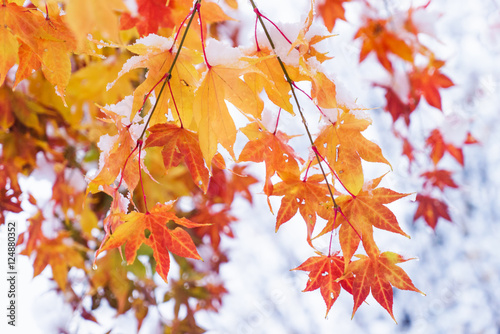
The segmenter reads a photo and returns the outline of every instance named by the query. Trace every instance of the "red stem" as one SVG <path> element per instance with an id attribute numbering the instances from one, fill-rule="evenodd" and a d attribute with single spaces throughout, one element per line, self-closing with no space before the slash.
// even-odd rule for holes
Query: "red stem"
<path id="1" fill-rule="evenodd" d="M 281 110 L 283 109 L 279 108 L 278 116 L 277 118 L 275 130 L 274 129 L 273 135 L 275 135 L 277 131 L 279 121 L 281 112 Z"/>
<path id="2" fill-rule="evenodd" d="M 333 227 L 332 229 L 330 238 L 329 247 L 328 256 L 331 256 L 331 249 L 333 237 Z M 334 216 L 333 225 L 331 226 L 335 226 L 335 224 L 337 216 L 338 211 L 336 207 L 334 210 Z"/>
<path id="3" fill-rule="evenodd" d="M 258 42 L 257 35 L 257 30 L 258 18 L 258 14 L 256 17 L 255 24 L 255 28 L 254 32 L 256 45 L 257 52 L 259 52 L 261 50 Z"/>
<path id="4" fill-rule="evenodd" d="M 355 232 L 360 239 L 361 241 L 362 239 L 362 238 L 360 234 L 354 227 L 350 222 L 346 216 L 344 214 L 340 207 L 339 207 L 335 210 L 338 210 L 344 218 Z"/>
<path id="5" fill-rule="evenodd" d="M 256 7 L 254 10 L 254 11 L 257 15 L 259 18 L 259 16 L 262 17 L 272 24 L 280 33 L 286 40 L 288 43 L 293 44 L 286 36 L 276 24 L 268 18 L 261 13 L 260 12 Z"/>
<path id="6" fill-rule="evenodd" d="M 183 26 L 186 21 L 193 13 L 193 12 L 191 9 L 190 11 L 186 17 L 184 19 L 180 25 L 178 30 L 175 36 L 174 40 L 170 49 L 169 48 L 169 52 L 173 52 L 172 51 L 175 45 L 175 43 L 178 37 Z"/>
<path id="7" fill-rule="evenodd" d="M 200 31 L 202 47 L 206 65 L 209 70 L 211 67 L 211 66 L 208 61 L 207 58 L 205 50 L 204 36 L 203 33 L 203 26 L 202 21 L 200 8 L 201 6 L 200 2 L 196 4 L 196 9 L 198 13 L 200 25 Z"/>
<path id="8" fill-rule="evenodd" d="M 142 110 L 143 109 L 146 102 L 152 92 L 158 85 L 159 84 L 165 79 L 170 76 L 170 73 L 166 73 L 152 88 L 147 94 L 144 99 L 143 101 L 143 105 L 142 105 L 140 110 Z"/>
<path id="9" fill-rule="evenodd" d="M 45 3 L 46 15 L 46 20 L 50 20 L 49 16 L 47 3 Z"/>
<path id="10" fill-rule="evenodd" d="M 128 156 L 126 160 L 125 161 L 124 165 L 122 169 L 122 172 L 120 180 L 118 186 L 117 185 L 116 189 L 117 191 L 120 187 L 122 183 L 124 176 L 126 166 L 128 162 L 128 161 L 132 155 L 136 150 L 138 148 L 139 144 L 137 143 L 135 147 Z"/>
<path id="11" fill-rule="evenodd" d="M 313 151 L 325 162 L 330 169 L 334 175 L 344 188 L 351 196 L 351 197 L 356 198 L 356 196 L 349 191 L 342 182 L 334 170 L 325 159 L 318 151 L 316 147 L 314 146 L 312 146 Z"/>
<path id="12" fill-rule="evenodd" d="M 304 182 L 306 182 L 309 169 L 311 165 L 312 161 L 312 159 L 309 163 L 307 168 L 306 171 L 303 181 Z"/>
<path id="13" fill-rule="evenodd" d="M 308 97 L 313 103 L 324 117 L 328 120 L 330 119 L 324 114 L 324 113 L 319 106 L 315 103 L 310 95 L 306 92 L 297 86 L 295 82 L 292 82 L 293 86 L 298 90 L 300 91 Z"/>
<path id="14" fill-rule="evenodd" d="M 168 85 L 169 89 L 174 105 L 176 111 L 180 122 L 181 128 L 185 128 L 183 126 L 183 123 L 178 110 L 175 100 L 172 90 L 171 86 L 170 81 L 168 81 Z"/>
<path id="15" fill-rule="evenodd" d="M 143 142 L 142 139 L 139 139 L 138 141 L 139 155 L 138 159 L 139 169 L 139 178 L 141 186 L 142 194 L 143 192 L 143 197 L 145 208 L 146 214 L 150 213 L 149 212 L 147 205 L 146 196 L 144 189 L 142 177 L 141 158 L 141 151 Z"/>

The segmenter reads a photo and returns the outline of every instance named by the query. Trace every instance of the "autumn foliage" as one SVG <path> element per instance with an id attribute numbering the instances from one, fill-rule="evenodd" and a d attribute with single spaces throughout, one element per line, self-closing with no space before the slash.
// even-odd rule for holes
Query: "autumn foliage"
<path id="1" fill-rule="evenodd" d="M 410 260 L 379 245 L 373 233 L 375 228 L 408 237 L 387 205 L 411 195 L 380 186 L 384 175 L 368 181 L 363 170 L 372 163 L 383 164 L 389 173 L 392 167 L 380 147 L 362 134 L 372 123 L 369 109 L 338 97 L 336 85 L 327 65 L 335 55 L 318 51 L 322 42 L 335 37 L 331 33 L 338 20 L 346 20 L 345 9 L 353 1 L 367 7 L 369 14 L 353 38 L 360 46 L 359 63 L 373 56 L 393 83 L 373 83 L 373 89 L 385 91 L 385 108 L 395 122 L 403 122 L 406 131 L 393 130 L 412 169 L 416 154 L 423 155 L 431 167 L 421 171 L 422 189 L 415 189 L 418 206 L 414 216 L 434 228 L 440 219 L 452 220 L 446 203 L 440 195 L 446 188 L 458 188 L 451 171 L 440 168 L 440 162 L 446 154 L 464 165 L 462 146 L 447 141 L 439 128 L 431 130 L 424 144 L 412 142 L 410 123 L 424 101 L 438 112 L 442 109 L 441 90 L 454 85 L 445 72 L 445 64 L 424 44 L 413 14 L 426 11 L 426 7 L 411 8 L 403 19 L 383 16 L 366 1 L 329 0 L 313 2 L 304 22 L 296 22 L 296 32 L 283 31 L 273 14 L 260 12 L 257 1 L 250 1 L 255 19 L 251 46 L 238 46 L 238 23 L 230 16 L 239 10 L 237 1 L 180 0 L 162 1 L 138 0 L 135 13 L 120 0 L 106 1 L 61 0 L 3 1 L 0 6 L 0 122 L 1 131 L 0 182 L 0 224 L 4 223 L 6 212 L 20 213 L 23 199 L 39 209 L 18 241 L 23 253 L 34 260 L 35 276 L 49 266 L 59 291 L 66 294 L 66 301 L 85 319 L 96 321 L 93 313 L 105 299 L 118 313 L 135 312 L 139 329 L 151 306 L 170 302 L 174 304 L 174 318 L 164 322 L 165 333 L 204 332 L 196 323 L 196 311 L 217 311 L 226 292 L 223 282 L 214 278 L 229 257 L 221 246 L 222 235 L 233 238 L 232 225 L 237 221 L 231 209 L 237 195 L 251 203 L 254 196 L 249 187 L 261 180 L 264 196 L 280 198 L 279 208 L 270 208 L 275 215 L 277 231 L 299 213 L 306 226 L 305 240 L 314 254 L 294 269 L 309 273 L 304 291 L 320 290 L 328 313 L 343 289 L 353 297 L 353 315 L 370 294 L 393 317 L 393 288 L 420 292 L 399 264 Z M 51 171 L 51 200 L 41 206 L 17 181 L 48 167 Z M 86 308 L 72 286 L 71 267 L 83 270 L 91 307 Z M 304 130 L 299 138 L 280 126 L 280 116 L 288 112 Z M 156 294 L 155 272 L 168 284 L 169 291 L 160 300 Z M 248 174 L 248 166 L 264 163 L 265 175 Z M 330 241 L 328 251 L 320 252 L 315 245 L 319 237 Z M 169 277 L 171 260 L 178 264 L 179 280 Z M 396 74 L 407 81 L 406 92 L 397 87 Z M 321 122 L 318 134 L 310 130 L 309 122 Z M 296 148 L 298 141 L 310 148 L 307 153 Z M 338 238 L 340 249 L 333 248 L 332 238 Z M 475 144 L 471 134 L 462 144 Z M 307 97 L 309 104 L 305 106 L 297 96 Z"/>

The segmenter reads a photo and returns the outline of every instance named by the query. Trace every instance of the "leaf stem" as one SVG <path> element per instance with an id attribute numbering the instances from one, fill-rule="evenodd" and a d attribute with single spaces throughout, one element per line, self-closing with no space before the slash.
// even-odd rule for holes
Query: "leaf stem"
<path id="1" fill-rule="evenodd" d="M 278 125 L 281 113 L 281 110 L 283 109 L 279 108 L 279 110 L 276 123 L 275 129 L 273 133 L 273 135 L 277 135 L 276 134 L 278 128 Z"/>
<path id="2" fill-rule="evenodd" d="M 171 86 L 170 82 L 169 80 L 168 85 L 169 89 L 176 112 L 178 116 L 180 122 L 181 128 L 184 128 L 182 120 L 180 116 L 180 114 L 177 106 L 175 100 Z"/>
<path id="3" fill-rule="evenodd" d="M 328 120 L 329 120 L 327 116 L 324 113 L 320 107 L 315 103 L 310 95 L 306 92 L 297 86 L 295 82 L 293 82 L 293 86 L 300 91 L 310 99 L 317 108 L 323 117 L 324 117 Z"/>
<path id="4" fill-rule="evenodd" d="M 346 187 L 340 179 L 338 175 L 337 175 L 335 171 L 325 159 L 317 150 L 317 149 L 315 146 L 312 148 L 315 152 L 317 156 L 318 154 L 320 158 L 325 162 L 336 178 L 347 192 L 348 192 L 351 197 L 356 198 L 356 195 L 352 194 Z"/>
<path id="5" fill-rule="evenodd" d="M 119 183 L 116 188 L 117 191 L 120 187 L 124 178 L 125 169 L 128 162 L 133 153 L 137 150 L 138 146 L 138 142 L 135 147 L 130 153 L 126 159 L 124 165 L 122 169 L 122 171 Z"/>
<path id="6" fill-rule="evenodd" d="M 258 15 L 256 15 L 255 23 L 254 36 L 255 36 L 256 50 L 257 52 L 261 51 L 258 41 L 257 34 L 257 27 L 258 19 Z"/>
<path id="7" fill-rule="evenodd" d="M 193 14 L 193 10 L 192 9 L 184 19 L 179 27 L 179 28 L 175 36 L 174 40 L 170 49 L 169 50 L 171 53 L 175 45 L 175 43 L 185 22 L 188 18 L 189 17 Z"/>
<path id="8" fill-rule="evenodd" d="M 141 186 L 142 194 L 143 192 L 143 197 L 145 208 L 146 213 L 148 214 L 149 212 L 147 204 L 146 195 L 144 191 L 144 187 L 142 177 L 141 158 L 141 152 L 143 141 L 144 140 L 140 139 L 138 141 L 138 150 L 139 150 L 138 154 L 139 174 L 139 178 Z"/>
<path id="9" fill-rule="evenodd" d="M 293 44 L 282 31 L 274 22 L 262 14 L 254 4 L 252 0 L 252 4 L 254 7 L 254 11 L 260 19 L 260 17 L 262 17 L 271 23 L 280 33 L 286 40 L 288 43 Z M 261 21 L 261 25 L 264 27 L 262 19 Z M 272 46 L 273 48 L 274 50 L 274 46 Z M 269 40 L 269 35 L 268 38 Z"/>
<path id="10" fill-rule="evenodd" d="M 206 54 L 205 47 L 203 31 L 203 27 L 201 13 L 200 9 L 201 7 L 200 0 L 196 5 L 196 10 L 198 14 L 199 18 L 200 29 L 201 41 L 203 52 L 204 58 L 208 69 L 212 68 L 208 61 Z"/>

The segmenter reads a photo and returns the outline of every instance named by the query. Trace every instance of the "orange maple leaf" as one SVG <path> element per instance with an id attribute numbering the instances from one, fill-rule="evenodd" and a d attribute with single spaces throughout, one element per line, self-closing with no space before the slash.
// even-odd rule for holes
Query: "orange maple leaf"
<path id="1" fill-rule="evenodd" d="M 434 129 L 429 136 L 426 141 L 426 146 L 431 146 L 432 150 L 430 155 L 432 160 L 435 166 L 440 161 L 446 151 L 450 154 L 463 166 L 464 164 L 464 158 L 462 148 L 459 148 L 452 144 L 445 142 L 440 131 L 438 129 Z"/>
<path id="2" fill-rule="evenodd" d="M 344 2 L 348 2 L 351 0 L 327 0 L 318 6 L 318 12 L 322 17 L 325 25 L 331 33 L 335 25 L 337 19 L 345 20 L 345 10 L 343 6 Z"/>
<path id="3" fill-rule="evenodd" d="M 362 189 L 364 181 L 361 159 L 371 162 L 381 162 L 390 165 L 390 163 L 385 159 L 379 146 L 365 138 L 361 133 L 371 124 L 371 120 L 353 114 L 353 113 L 343 111 L 339 118 L 335 123 L 324 128 L 318 136 L 314 143 L 318 151 L 335 171 L 340 180 L 349 192 L 355 195 Z"/>
<path id="4" fill-rule="evenodd" d="M 67 284 L 67 275 L 70 268 L 74 267 L 84 269 L 85 267 L 84 260 L 80 251 L 76 249 L 76 245 L 69 244 L 68 241 L 73 244 L 73 240 L 70 237 L 69 232 L 61 231 L 55 239 L 48 239 L 43 237 L 41 242 L 36 249 L 36 257 L 33 265 L 34 269 L 34 277 L 40 274 L 44 270 L 47 265 L 51 265 L 53 278 L 61 289 L 61 290 L 65 291 Z"/>
<path id="5" fill-rule="evenodd" d="M 173 124 L 163 124 L 157 124 L 149 129 L 150 133 L 146 141 L 146 147 L 163 146 L 162 153 L 164 164 L 167 171 L 171 168 L 177 166 L 180 162 L 183 159 L 190 172 L 194 182 L 198 186 L 206 193 L 208 187 L 209 175 L 209 171 L 205 165 L 197 134 Z"/>
<path id="6" fill-rule="evenodd" d="M 170 260 L 168 251 L 180 256 L 196 259 L 201 259 L 189 234 L 182 227 L 175 227 L 173 230 L 167 227 L 167 222 L 172 221 L 181 226 L 188 228 L 192 228 L 207 225 L 193 222 L 185 218 L 178 218 L 171 210 L 173 203 L 168 204 L 158 204 L 153 207 L 151 211 L 146 213 L 132 212 L 126 215 L 122 215 L 122 223 L 103 241 L 95 256 L 96 258 L 103 251 L 119 247 L 125 244 L 125 257 L 128 265 L 133 263 L 135 259 L 137 251 L 143 242 L 153 249 L 153 255 L 157 263 L 156 270 L 161 277 L 167 282 L 167 277 L 170 265 Z"/>
<path id="7" fill-rule="evenodd" d="M 414 221 L 421 217 L 425 219 L 426 223 L 432 228 L 435 229 L 439 218 L 441 217 L 451 222 L 452 221 L 448 211 L 448 205 L 442 201 L 436 199 L 429 196 L 418 194 L 416 200 L 419 204 L 414 216 Z"/>
<path id="8" fill-rule="evenodd" d="M 365 255 L 355 255 L 359 260 L 354 261 L 349 264 L 348 270 L 355 274 L 352 291 L 354 302 L 352 317 L 360 305 L 364 302 L 370 291 L 375 299 L 391 316 L 395 320 L 392 309 L 393 301 L 393 293 L 392 286 L 402 290 L 410 290 L 424 294 L 414 286 L 411 280 L 402 268 L 396 265 L 409 260 L 404 258 L 400 255 L 392 252 L 384 252 L 375 257 L 369 257 Z"/>
<path id="9" fill-rule="evenodd" d="M 375 52 L 381 65 L 390 72 L 393 71 L 391 62 L 388 57 L 389 52 L 400 57 L 400 58 L 409 62 L 413 62 L 413 53 L 411 48 L 404 40 L 400 38 L 393 32 L 387 29 L 388 20 L 378 19 L 368 19 L 365 25 L 358 30 L 354 38 L 362 38 L 363 42 L 360 54 L 360 63 L 367 57 L 370 52 Z"/>
<path id="10" fill-rule="evenodd" d="M 323 217 L 327 216 L 328 209 L 332 204 L 332 200 L 329 194 L 328 187 L 324 182 L 324 176 L 320 174 L 311 175 L 305 180 L 301 180 L 299 174 L 294 175 L 289 175 L 283 179 L 283 181 L 274 185 L 272 196 L 284 196 L 281 200 L 280 208 L 277 214 L 276 232 L 280 226 L 288 221 L 299 211 L 307 225 L 307 240 L 311 245 L 311 238 L 316 222 L 316 215 Z"/>
<path id="11" fill-rule="evenodd" d="M 428 103 L 432 106 L 438 109 L 442 110 L 441 97 L 439 92 L 439 88 L 448 88 L 454 85 L 452 81 L 445 75 L 440 72 L 440 69 L 446 62 L 437 60 L 431 60 L 427 66 L 427 67 L 420 69 L 415 68 L 413 72 L 410 75 L 410 83 L 417 100 L 422 96 L 424 96 Z"/>
<path id="12" fill-rule="evenodd" d="M 198 127 L 201 148 L 203 155 L 209 166 L 213 157 L 217 151 L 217 145 L 221 144 L 230 154 L 234 155 L 233 150 L 233 145 L 236 139 L 236 127 L 226 105 L 226 100 L 232 104 L 245 115 L 255 119 L 259 119 L 263 108 L 263 102 L 259 99 L 254 91 L 244 81 L 240 79 L 241 75 L 248 71 L 246 65 L 240 65 L 238 64 L 233 67 L 218 65 L 209 67 L 202 80 L 195 94 L 193 104 L 193 115 Z"/>
<path id="13" fill-rule="evenodd" d="M 264 192 L 269 196 L 271 195 L 273 186 L 271 182 L 271 178 L 276 172 L 279 176 L 284 173 L 296 175 L 299 174 L 299 166 L 297 161 L 302 162 L 302 158 L 298 157 L 293 148 L 287 144 L 291 137 L 279 131 L 272 133 L 268 131 L 260 124 L 255 122 L 248 124 L 245 128 L 240 129 L 250 140 L 243 149 L 239 157 L 239 161 L 265 162 L 266 166 L 266 176 L 264 188 Z"/>
<path id="14" fill-rule="evenodd" d="M 347 195 L 343 195 L 336 198 L 337 204 L 342 208 L 343 215 L 336 215 L 331 213 L 326 226 L 316 238 L 325 234 L 340 226 L 339 235 L 340 243 L 344 258 L 347 266 L 358 246 L 361 240 L 367 254 L 371 256 L 378 256 L 379 250 L 373 238 L 373 227 L 409 237 L 400 227 L 396 218 L 392 211 L 384 206 L 410 194 L 402 194 L 386 188 L 377 188 L 383 177 L 383 176 L 366 183 L 360 193 L 354 197 Z"/>
<path id="15" fill-rule="evenodd" d="M 350 293 L 352 293 L 352 276 L 348 278 L 343 277 L 344 271 L 344 258 L 335 254 L 328 256 L 317 256 L 308 258 L 307 260 L 298 267 L 292 270 L 310 271 L 309 278 L 306 287 L 303 291 L 313 291 L 319 288 L 327 307 L 326 316 L 328 314 L 332 306 L 337 299 L 341 291 L 341 286 Z"/>
<path id="16" fill-rule="evenodd" d="M 264 89 L 265 89 L 267 95 L 274 104 L 294 115 L 292 104 L 290 102 L 290 86 L 285 77 L 278 61 L 276 57 L 270 57 L 271 53 L 268 49 L 262 48 L 249 56 L 256 56 L 261 60 L 254 65 L 260 72 L 251 72 L 244 75 L 245 82 L 258 94 Z"/>
<path id="17" fill-rule="evenodd" d="M 436 170 L 427 172 L 420 174 L 426 179 L 425 183 L 430 183 L 432 186 L 437 187 L 442 191 L 443 191 L 445 187 L 458 188 L 458 185 L 454 181 L 451 176 L 452 172 L 445 170 Z"/>

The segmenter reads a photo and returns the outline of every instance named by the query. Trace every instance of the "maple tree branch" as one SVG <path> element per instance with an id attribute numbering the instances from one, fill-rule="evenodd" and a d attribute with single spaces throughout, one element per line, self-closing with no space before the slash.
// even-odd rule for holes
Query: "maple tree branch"
<path id="1" fill-rule="evenodd" d="M 315 146 L 314 141 L 311 134 L 306 121 L 296 94 L 293 80 L 290 77 L 280 56 L 276 55 L 278 61 L 288 83 L 289 83 L 294 100 L 296 104 L 307 134 L 308 138 L 313 149 L 315 153 L 317 161 L 324 178 L 334 206 L 334 209 L 338 207 L 334 197 L 333 192 L 329 183 L 325 172 L 320 159 L 318 155 L 317 150 L 314 150 Z M 275 26 L 277 26 L 274 23 L 261 14 L 255 4 L 254 0 L 249 0 L 256 14 L 270 44 L 274 52 L 275 50 L 275 45 L 262 19 L 262 17 L 266 18 L 269 21 Z"/>

